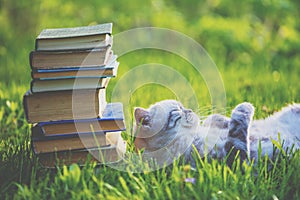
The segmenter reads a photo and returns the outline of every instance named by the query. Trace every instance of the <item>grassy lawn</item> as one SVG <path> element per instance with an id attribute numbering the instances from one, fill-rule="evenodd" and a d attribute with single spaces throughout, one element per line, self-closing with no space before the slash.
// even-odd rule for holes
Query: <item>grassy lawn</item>
<path id="1" fill-rule="evenodd" d="M 30 71 L 28 54 L 34 49 L 35 38 L 42 28 L 80 26 L 97 23 L 114 22 L 113 34 L 117 34 L 135 27 L 158 26 L 178 31 L 192 38 L 204 47 L 215 63 L 223 81 L 226 94 L 226 106 L 222 113 L 230 116 L 231 109 L 243 101 L 250 101 L 256 107 L 255 119 L 264 118 L 283 107 L 294 102 L 300 102 L 300 87 L 299 83 L 300 71 L 300 17 L 298 11 L 300 4 L 293 1 L 243 1 L 237 4 L 230 1 L 180 1 L 160 0 L 139 2 L 135 0 L 130 3 L 123 1 L 91 1 L 87 3 L 80 1 L 54 1 L 32 0 L 16 2 L 5 0 L 0 0 L 0 143 L 0 190 L 2 199 L 161 199 L 300 199 L 300 151 L 290 155 L 282 154 L 273 164 L 273 168 L 268 171 L 268 164 L 263 157 L 257 166 L 244 166 L 243 171 L 238 167 L 230 169 L 222 162 L 198 159 L 196 170 L 191 170 L 189 165 L 176 162 L 172 165 L 156 171 L 149 171 L 146 165 L 143 173 L 132 173 L 131 169 L 139 166 L 128 165 L 123 172 L 106 166 L 97 166 L 93 163 L 79 168 L 76 164 L 51 170 L 42 167 L 31 151 L 30 126 L 25 119 L 22 103 L 23 94 L 30 88 Z M 149 63 L 159 63 L 174 69 L 187 80 L 193 89 L 197 98 L 201 115 L 206 116 L 212 112 L 211 96 L 204 80 L 188 61 L 172 53 L 154 49 L 145 49 L 128 53 L 119 58 L 120 65 L 117 78 L 112 80 L 107 91 L 108 100 L 112 99 L 112 92 L 120 80 L 134 67 Z M 176 94 L 165 86 L 156 84 L 147 84 L 130 93 L 131 97 L 126 112 L 127 131 L 123 134 L 128 143 L 128 150 L 133 151 L 132 140 L 128 135 L 132 134 L 132 111 L 135 106 L 148 106 L 157 101 L 170 98 L 176 98 Z M 143 75 L 136 74 L 136 79 Z"/>

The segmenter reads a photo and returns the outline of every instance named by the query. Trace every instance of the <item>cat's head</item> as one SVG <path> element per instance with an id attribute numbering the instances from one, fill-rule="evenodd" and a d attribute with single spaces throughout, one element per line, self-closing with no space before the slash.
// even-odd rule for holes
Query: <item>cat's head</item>
<path id="1" fill-rule="evenodd" d="M 135 108 L 134 114 L 136 122 L 136 127 L 135 129 L 137 137 L 136 136 L 135 144 L 138 149 L 150 147 L 148 148 L 154 149 L 159 148 L 174 138 L 179 137 L 183 134 L 189 134 L 194 131 L 197 127 L 199 123 L 199 119 L 196 114 L 189 109 L 184 108 L 180 102 L 173 100 L 164 100 L 157 103 L 151 106 L 147 109 L 141 108 Z"/>

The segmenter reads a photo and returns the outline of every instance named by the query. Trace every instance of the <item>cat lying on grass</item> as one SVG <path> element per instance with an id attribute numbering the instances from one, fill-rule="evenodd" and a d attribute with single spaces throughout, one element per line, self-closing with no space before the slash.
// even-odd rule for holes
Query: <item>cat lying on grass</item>
<path id="1" fill-rule="evenodd" d="M 271 159 L 279 152 L 274 152 L 274 141 L 283 142 L 282 147 L 284 151 L 293 148 L 293 150 L 300 149 L 300 104 L 295 104 L 284 108 L 279 112 L 265 119 L 259 120 L 253 120 L 254 108 L 250 103 L 241 103 L 233 110 L 230 118 L 218 114 L 210 115 L 201 123 L 198 116 L 192 111 L 183 107 L 182 104 L 174 100 L 164 100 L 153 105 L 148 109 L 140 108 L 136 108 L 134 114 L 136 121 L 136 132 L 135 147 L 138 149 L 144 149 L 142 157 L 147 159 L 154 158 L 160 166 L 165 163 L 169 163 L 179 156 L 183 155 L 186 160 L 193 163 L 192 153 L 195 148 L 201 156 L 216 159 L 223 159 L 227 157 L 227 162 L 230 167 L 236 155 L 240 157 L 241 161 L 257 160 L 259 154 L 258 149 L 261 144 L 261 156 L 267 155 Z"/>

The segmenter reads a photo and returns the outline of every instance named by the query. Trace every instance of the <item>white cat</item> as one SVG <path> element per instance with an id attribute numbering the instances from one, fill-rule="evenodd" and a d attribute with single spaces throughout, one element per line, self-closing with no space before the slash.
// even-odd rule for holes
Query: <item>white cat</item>
<path id="1" fill-rule="evenodd" d="M 249 103 L 243 103 L 238 105 L 232 112 L 231 119 L 218 114 L 210 115 L 204 122 L 200 122 L 199 117 L 192 111 L 183 107 L 182 104 L 174 100 L 164 100 L 153 105 L 148 109 L 140 108 L 136 108 L 134 113 L 136 121 L 136 134 L 135 145 L 137 149 L 144 149 L 143 156 L 146 159 L 154 158 L 159 164 L 170 163 L 179 156 L 183 155 L 187 161 L 193 162 L 192 156 L 193 144 L 201 156 L 207 155 L 210 158 L 222 159 L 228 156 L 227 162 L 230 166 L 238 151 L 241 160 L 253 159 L 257 161 L 259 143 L 261 143 L 262 151 L 262 156 L 267 154 L 271 158 L 275 155 L 272 140 L 278 141 L 278 133 L 280 133 L 281 140 L 284 141 L 283 146 L 284 149 L 291 148 L 294 144 L 294 150 L 300 149 L 300 104 L 295 104 L 285 108 L 281 111 L 265 119 L 252 121 L 254 110 L 253 106 Z"/>

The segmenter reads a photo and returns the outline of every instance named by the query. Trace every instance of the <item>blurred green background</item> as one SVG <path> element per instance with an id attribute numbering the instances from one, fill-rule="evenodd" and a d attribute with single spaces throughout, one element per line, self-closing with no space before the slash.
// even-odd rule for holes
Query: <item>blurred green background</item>
<path id="1" fill-rule="evenodd" d="M 109 22 L 114 22 L 113 34 L 137 27 L 154 26 L 172 29 L 183 33 L 199 42 L 205 48 L 216 64 L 221 72 L 229 98 L 238 101 L 233 96 L 239 95 L 236 90 L 231 93 L 231 86 L 237 89 L 237 84 L 247 89 L 240 92 L 249 92 L 253 86 L 261 88 L 261 92 L 273 88 L 272 93 L 278 93 L 275 86 L 264 88 L 263 84 L 269 79 L 272 79 L 271 85 L 277 85 L 288 84 L 287 91 L 280 91 L 285 94 L 277 96 L 287 102 L 297 99 L 299 88 L 292 85 L 297 85 L 296 79 L 299 75 L 300 55 L 300 41 L 299 33 L 300 25 L 299 2 L 290 0 L 248 0 L 239 2 L 226 0 L 202 0 L 178 1 L 165 0 L 125 1 L 94 1 L 88 0 L 84 1 L 70 0 L 63 1 L 53 0 L 49 1 L 37 0 L 16 1 L 0 0 L 0 61 L 1 65 L 0 72 L 1 86 L 29 86 L 30 78 L 30 72 L 28 54 L 34 47 L 35 38 L 43 28 L 49 28 L 81 26 Z M 121 58 L 120 74 L 124 73 L 132 63 L 129 55 L 126 60 Z M 135 62 L 145 62 L 143 56 L 137 54 L 134 58 Z M 163 60 L 171 60 L 166 56 Z M 166 61 L 169 65 L 173 64 Z"/>

